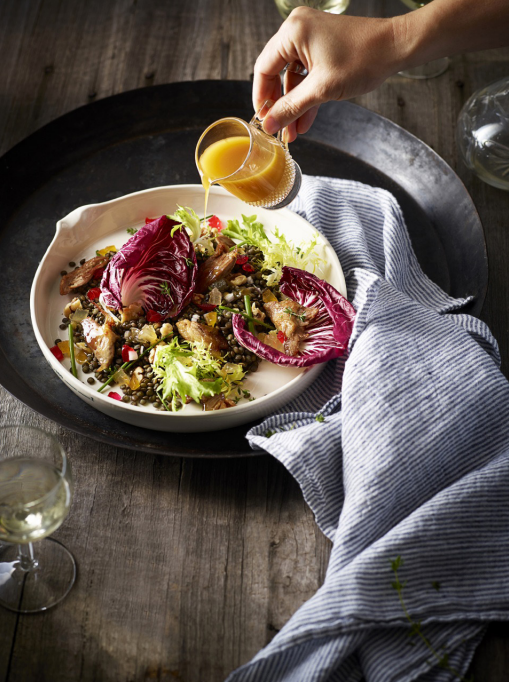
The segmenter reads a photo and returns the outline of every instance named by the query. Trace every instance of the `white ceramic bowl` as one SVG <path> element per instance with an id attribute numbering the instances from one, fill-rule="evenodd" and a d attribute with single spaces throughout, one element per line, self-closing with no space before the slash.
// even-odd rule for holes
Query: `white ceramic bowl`
<path id="1" fill-rule="evenodd" d="M 68 268 L 68 262 L 94 257 L 96 250 L 113 244 L 119 249 L 130 236 L 126 230 L 131 227 L 140 227 L 147 218 L 175 212 L 177 204 L 194 208 L 199 215 L 203 214 L 204 192 L 201 185 L 178 185 L 140 191 L 108 202 L 83 206 L 76 209 L 57 223 L 55 236 L 37 270 L 31 290 L 31 316 L 35 335 L 44 356 L 54 371 L 75 394 L 101 411 L 116 419 L 150 429 L 173 432 L 190 432 L 219 430 L 246 423 L 269 414 L 294 398 L 307 388 L 323 369 L 323 365 L 316 365 L 308 369 L 285 368 L 263 361 L 258 370 L 246 378 L 245 386 L 255 398 L 254 402 L 243 401 L 234 407 L 218 411 L 205 412 L 193 402 L 177 413 L 158 411 L 151 406 L 133 406 L 108 397 L 107 392 L 97 393 L 98 383 L 89 386 L 78 365 L 78 379 L 71 374 L 69 360 L 59 362 L 49 350 L 56 338 L 67 339 L 67 333 L 59 330 L 65 304 L 72 296 L 60 296 L 59 291 L 60 271 Z M 249 206 L 219 187 L 212 187 L 209 198 L 208 213 L 216 214 L 223 221 L 233 218 L 240 218 L 242 213 L 249 215 L 256 214 L 269 234 L 276 226 L 297 245 L 316 236 L 319 240 L 318 251 L 326 261 L 325 278 L 346 297 L 346 287 L 342 269 L 334 251 L 326 239 L 305 220 L 286 208 L 274 212 Z"/>

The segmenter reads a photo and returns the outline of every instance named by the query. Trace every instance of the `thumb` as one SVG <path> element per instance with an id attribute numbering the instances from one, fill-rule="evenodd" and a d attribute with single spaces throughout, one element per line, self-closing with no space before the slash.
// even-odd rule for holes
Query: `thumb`
<path id="1" fill-rule="evenodd" d="M 310 73 L 300 83 L 284 96 L 278 99 L 268 112 L 263 122 L 263 128 L 268 134 L 273 134 L 284 127 L 300 118 L 305 112 L 325 101 L 326 97 L 320 96 L 323 91 L 323 85 L 321 85 L 319 77 Z"/>

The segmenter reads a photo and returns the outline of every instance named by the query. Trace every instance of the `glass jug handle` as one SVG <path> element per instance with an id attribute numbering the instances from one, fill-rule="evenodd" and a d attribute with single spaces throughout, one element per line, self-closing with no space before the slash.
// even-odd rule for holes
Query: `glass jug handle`
<path id="1" fill-rule="evenodd" d="M 249 122 L 249 124 L 254 126 L 263 132 L 263 121 L 269 110 L 274 104 L 274 101 L 270 100 L 266 100 L 262 106 L 258 110 Z M 280 144 L 284 149 L 288 151 L 288 145 L 286 132 L 287 128 L 286 127 L 276 133 L 276 138 Z"/>
<path id="2" fill-rule="evenodd" d="M 285 66 L 285 67 L 281 73 L 281 85 L 282 95 L 285 96 L 285 89 L 286 73 L 291 72 L 306 78 L 308 71 L 300 61 L 293 61 Z M 274 103 L 272 100 L 266 100 L 264 103 L 255 114 L 249 123 L 263 131 L 263 120 Z M 287 128 L 285 127 L 277 133 L 276 138 L 284 149 L 288 152 L 288 137 Z"/>

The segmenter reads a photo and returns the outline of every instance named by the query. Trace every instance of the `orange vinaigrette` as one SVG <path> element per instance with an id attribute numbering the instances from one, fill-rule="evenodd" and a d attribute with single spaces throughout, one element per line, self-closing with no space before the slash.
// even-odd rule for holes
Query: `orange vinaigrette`
<path id="1" fill-rule="evenodd" d="M 214 142 L 204 150 L 199 159 L 199 165 L 202 175 L 202 181 L 205 191 L 205 216 L 207 212 L 207 204 L 209 189 L 211 185 L 218 181 L 227 191 L 248 203 L 262 202 L 279 190 L 285 175 L 287 160 L 284 148 L 277 141 L 270 138 L 265 145 L 255 144 L 251 145 L 251 139 L 247 136 L 232 136 Z"/>

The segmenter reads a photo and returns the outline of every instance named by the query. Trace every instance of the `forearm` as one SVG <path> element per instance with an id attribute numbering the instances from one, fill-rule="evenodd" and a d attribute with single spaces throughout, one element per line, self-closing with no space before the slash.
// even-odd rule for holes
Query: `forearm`
<path id="1" fill-rule="evenodd" d="M 509 0 L 434 0 L 423 8 L 394 18 L 394 36 L 402 55 L 402 67 L 406 68 L 422 64 L 431 60 L 464 52 L 500 47 L 509 45 Z"/>
<path id="2" fill-rule="evenodd" d="M 390 19 L 378 19 L 328 14 L 305 7 L 297 7 L 266 46 L 257 61 L 254 72 L 253 101 L 255 110 L 267 99 L 277 100 L 264 121 L 266 132 L 273 133 L 288 125 L 289 141 L 310 128 L 320 103 L 332 100 L 349 99 L 375 89 L 388 77 L 400 71 L 440 58 L 466 51 L 480 50 L 509 45 L 509 0 L 431 0 L 425 7 Z M 286 64 L 294 61 L 301 62 L 309 74 L 304 78 L 289 72 L 286 96 L 280 97 L 280 72 Z"/>

